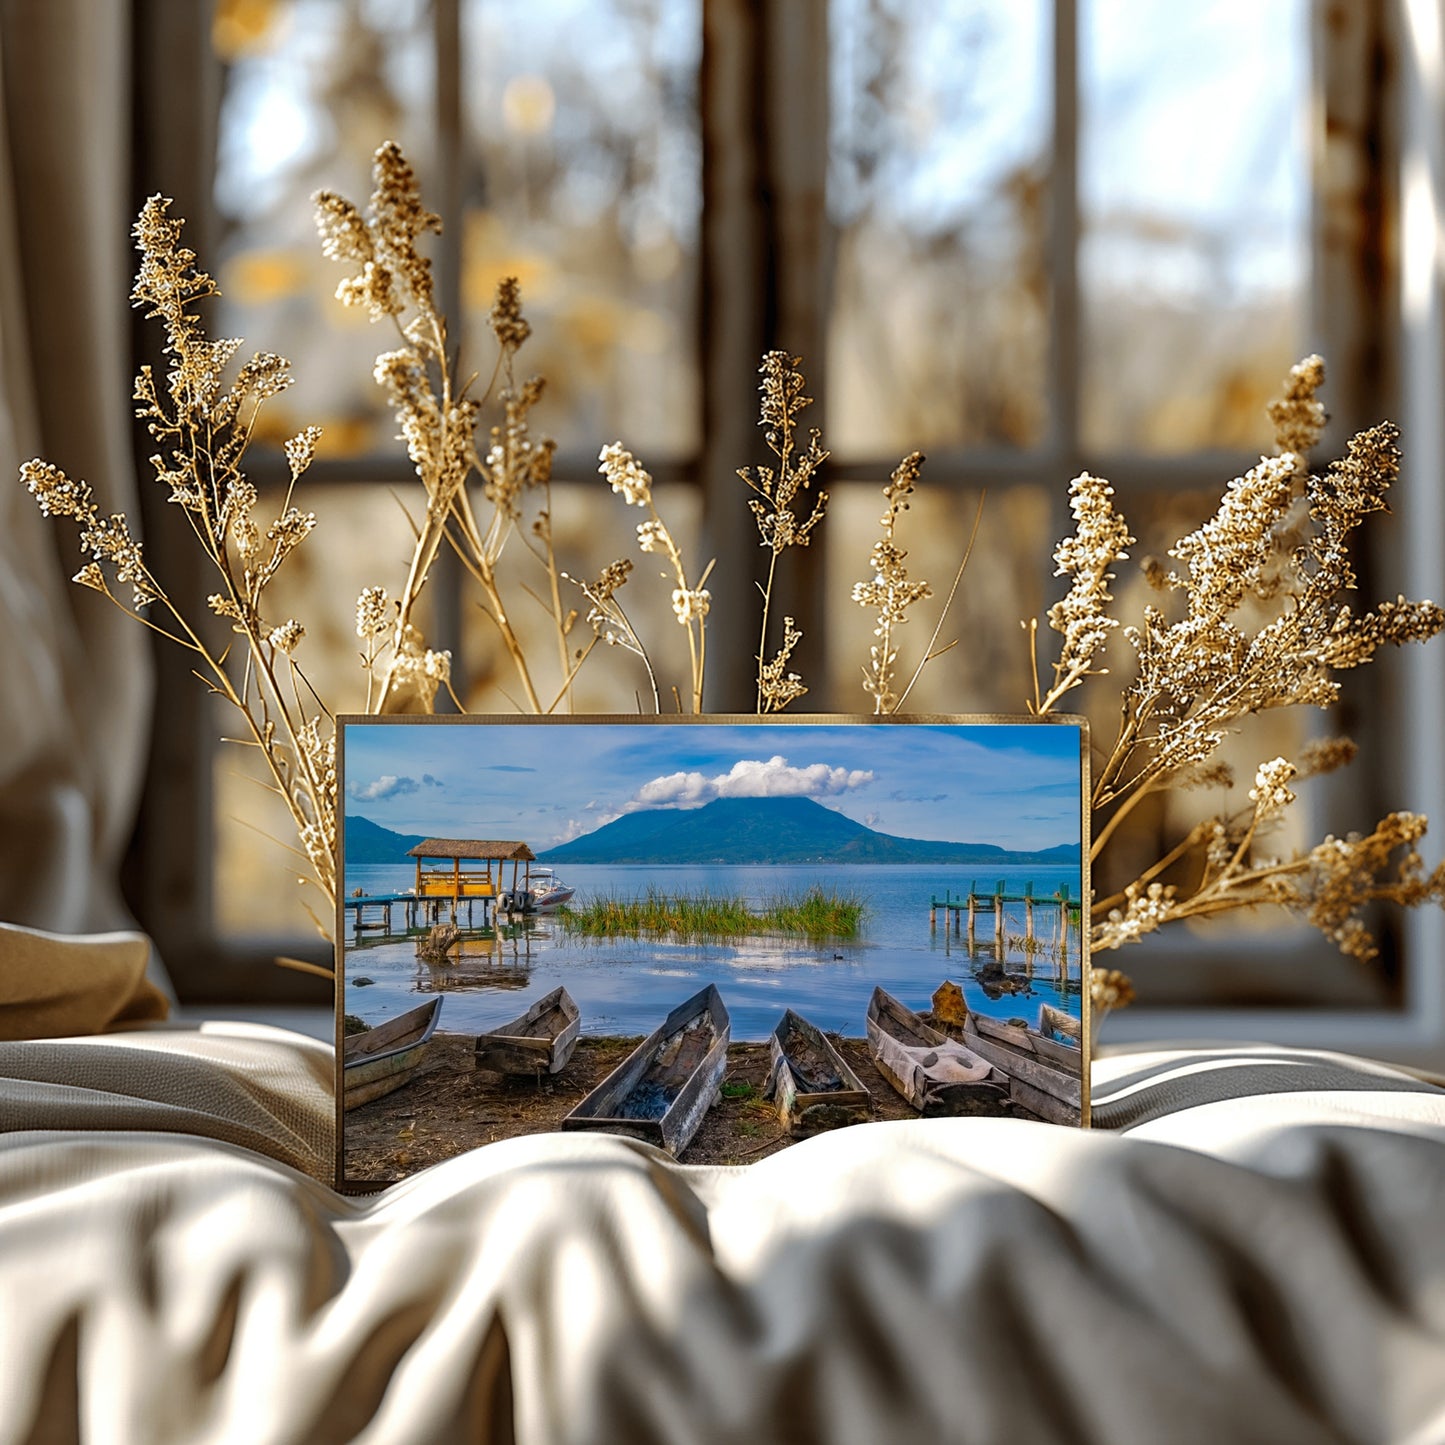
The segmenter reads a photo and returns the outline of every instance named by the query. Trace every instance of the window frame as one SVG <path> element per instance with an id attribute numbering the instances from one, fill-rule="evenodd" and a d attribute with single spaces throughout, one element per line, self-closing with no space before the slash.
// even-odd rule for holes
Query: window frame
<path id="1" fill-rule="evenodd" d="M 1399 491 L 1412 522 L 1403 539 L 1368 560 L 1412 596 L 1438 589 L 1438 558 L 1445 553 L 1445 514 L 1428 478 L 1445 469 L 1439 269 L 1410 223 L 1431 200 L 1442 213 L 1441 107 L 1427 81 L 1438 74 L 1438 13 L 1428 0 L 1333 8 L 1317 0 L 1311 11 L 1319 107 L 1313 222 L 1313 331 L 1331 363 L 1329 456 L 1349 433 L 1400 406 L 1410 454 Z M 827 0 L 760 6 L 748 0 L 702 0 L 701 108 L 703 185 L 698 338 L 703 393 L 700 455 L 648 461 L 658 480 L 693 475 L 703 497 L 702 553 L 739 578 L 762 570 L 750 516 L 739 504 L 735 466 L 757 452 L 755 375 L 759 355 L 776 347 L 806 357 L 816 425 L 827 427 L 826 335 L 832 242 L 824 199 L 828 161 L 828 67 L 789 61 L 827 54 Z M 216 744 L 203 694 L 178 658 L 157 647 L 160 707 L 128 887 L 187 1001 L 322 1001 L 327 984 L 274 967 L 280 951 L 330 963 L 330 948 L 287 938 L 221 939 L 211 926 L 211 760 Z M 1126 515 L 1162 490 L 1219 485 L 1255 459 L 1216 451 L 1161 458 L 1092 453 L 1080 440 L 1079 0 L 1053 0 L 1053 167 L 1046 251 L 1053 280 L 1048 434 L 1030 451 L 950 450 L 929 454 L 928 487 L 956 493 L 1057 480 L 1050 535 L 1063 536 L 1069 524 L 1064 480 L 1087 468 L 1112 480 Z M 137 0 L 136 196 L 165 188 L 205 253 L 220 72 L 208 42 L 211 7 L 180 0 Z M 1445 917 L 1416 910 L 1396 930 L 1405 971 L 1401 1006 L 1360 1011 L 1265 1007 L 1133 1009 L 1109 1021 L 1110 1038 L 1247 1037 L 1266 1030 L 1273 1039 L 1410 1053 L 1445 1042 L 1445 983 L 1426 961 L 1445 954 Z M 1370 773 L 1359 814 L 1396 795 L 1445 820 L 1445 778 L 1426 721 L 1445 695 L 1445 669 L 1436 647 L 1375 664 L 1407 704 L 1396 768 Z M 462 136 L 462 0 L 434 0 L 438 211 L 457 214 Z M 752 705 L 754 622 L 735 609 L 714 613 L 707 706 L 718 711 Z M 826 674 L 825 529 L 791 569 L 782 603 L 801 621 L 813 654 L 800 658 L 806 674 Z M 202 590 L 195 558 L 154 498 L 144 512 L 150 547 L 182 585 Z M 460 569 L 449 556 L 433 575 L 437 644 L 461 660 Z M 311 479 L 373 484 L 409 478 L 403 457 L 317 463 Z M 1261 946 L 1223 940 L 1167 942 L 1169 968 L 1206 967 L 1211 959 Z M 439 293 L 447 315 L 462 317 L 456 227 L 436 248 Z M 829 464 L 828 483 L 878 482 L 896 458 Z M 1378 320 L 1399 311 L 1401 294 L 1418 310 L 1400 323 L 1401 388 L 1390 362 L 1397 348 Z M 1401 196 L 1400 286 L 1389 247 L 1396 186 Z M 282 481 L 284 470 L 258 456 L 251 469 L 259 486 Z M 558 474 L 590 475 L 591 457 L 559 456 Z M 1360 739 L 1371 754 L 1387 742 L 1378 716 Z M 1391 114 L 1389 73 L 1398 58 L 1401 113 Z M 1318 939 L 1295 950 L 1301 966 L 1330 945 Z M 1040 543 L 1041 592 L 1051 595 L 1049 558 Z M 1096 960 L 1130 970 L 1130 954 Z"/>

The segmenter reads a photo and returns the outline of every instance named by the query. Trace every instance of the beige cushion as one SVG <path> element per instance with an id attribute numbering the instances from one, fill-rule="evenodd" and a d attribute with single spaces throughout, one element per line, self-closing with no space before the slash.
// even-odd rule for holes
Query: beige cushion
<path id="1" fill-rule="evenodd" d="M 10 924 L 0 924 L 0 1040 L 21 1040 L 95 1034 L 120 1025 L 165 1019 L 169 1001 L 145 976 L 150 944 L 140 933 L 112 933 L 82 936 L 57 935 Z"/>

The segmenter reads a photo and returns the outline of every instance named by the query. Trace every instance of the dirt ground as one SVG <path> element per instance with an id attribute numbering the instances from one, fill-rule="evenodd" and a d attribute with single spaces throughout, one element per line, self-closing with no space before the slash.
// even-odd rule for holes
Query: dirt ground
<path id="1" fill-rule="evenodd" d="M 436 1033 L 417 1075 L 391 1094 L 347 1112 L 344 1127 L 347 1180 L 390 1182 L 476 1147 L 502 1139 L 556 1129 L 562 1118 L 640 1042 L 640 1038 L 580 1037 L 571 1060 L 560 1074 L 536 1080 L 505 1077 L 473 1068 L 474 1036 Z M 690 1164 L 748 1164 L 795 1143 L 782 1129 L 773 1105 L 761 1097 L 769 1067 L 769 1045 L 765 1043 L 731 1043 L 721 1098 L 711 1108 L 679 1161 Z M 919 1117 L 878 1072 L 863 1039 L 829 1037 L 873 1095 L 873 1120 Z"/>

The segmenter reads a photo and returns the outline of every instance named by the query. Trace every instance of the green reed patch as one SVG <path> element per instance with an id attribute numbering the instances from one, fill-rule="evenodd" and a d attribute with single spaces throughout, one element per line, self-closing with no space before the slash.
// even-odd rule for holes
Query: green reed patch
<path id="1" fill-rule="evenodd" d="M 686 939 L 740 938 L 762 934 L 778 934 L 815 939 L 845 939 L 857 936 L 866 907 L 856 896 L 837 894 L 816 886 L 799 892 L 774 895 L 765 900 L 761 910 L 751 909 L 743 896 L 707 893 L 691 896 L 664 893 L 654 888 L 637 897 L 600 896 L 560 909 L 557 916 L 569 931 L 591 937 L 631 937 L 666 934 Z"/>

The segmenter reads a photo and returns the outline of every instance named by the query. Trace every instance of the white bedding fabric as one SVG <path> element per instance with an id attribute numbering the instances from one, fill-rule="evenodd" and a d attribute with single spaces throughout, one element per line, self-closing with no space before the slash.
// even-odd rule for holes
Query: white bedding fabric
<path id="1" fill-rule="evenodd" d="M 347 1200 L 295 1169 L 329 1164 L 328 1049 L 274 1029 L 216 1028 L 1 1047 L 0 1190 L 0 1441 L 517 1442 L 1150 1442 L 1437 1442 L 1445 1440 L 1445 1092 L 1396 1072 L 1330 1055 L 1263 1049 L 1128 1054 L 1095 1063 L 1096 1117 L 1123 1133 L 984 1119 L 868 1125 L 819 1136 L 745 1169 L 688 1168 L 620 1137 L 547 1135 L 499 1144 L 438 1166 L 369 1200 Z M 134 1099 L 139 1050 L 150 1100 Z"/>

